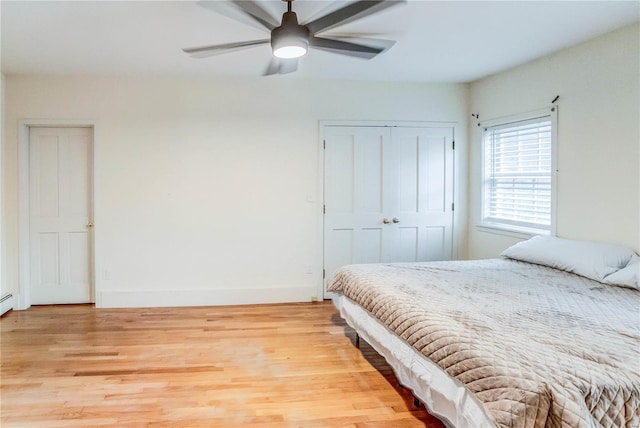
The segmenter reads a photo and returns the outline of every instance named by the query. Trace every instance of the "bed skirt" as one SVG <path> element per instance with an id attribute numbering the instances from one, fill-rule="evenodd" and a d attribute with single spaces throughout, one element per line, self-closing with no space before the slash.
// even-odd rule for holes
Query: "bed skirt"
<path id="1" fill-rule="evenodd" d="M 495 423 L 488 416 L 482 403 L 458 381 L 448 375 L 438 366 L 394 334 L 390 330 L 353 301 L 341 294 L 334 294 L 333 302 L 343 319 L 386 360 L 393 370 L 400 384 L 410 389 L 416 398 L 423 402 L 429 413 L 441 419 L 448 428 L 463 428 L 496 427 Z"/>

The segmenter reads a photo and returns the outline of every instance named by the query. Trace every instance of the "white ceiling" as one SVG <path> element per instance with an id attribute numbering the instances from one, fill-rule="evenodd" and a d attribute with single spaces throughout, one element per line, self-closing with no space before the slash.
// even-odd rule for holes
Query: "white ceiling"
<path id="1" fill-rule="evenodd" d="M 364 33 L 369 36 L 398 40 L 392 49 L 369 61 L 313 50 L 302 59 L 299 72 L 292 75 L 268 77 L 272 79 L 307 78 L 334 78 L 401 81 L 468 82 L 542 56 L 638 21 L 640 17 L 640 1 L 544 1 L 534 2 L 512 1 L 426 1 L 410 0 L 406 5 L 398 6 L 330 31 L 324 34 Z M 190 1 L 3 1 L 1 5 L 1 69 L 4 74 L 115 75 L 141 75 L 203 77 L 216 76 L 259 76 L 265 69 L 271 54 L 267 45 L 204 59 L 194 59 L 182 52 L 180 48 L 267 38 L 267 33 L 219 14 Z M 328 1 L 296 0 L 293 5 L 302 23 L 323 13 L 332 3 Z M 287 8 L 284 2 L 271 0 L 260 2 L 276 17 Z"/>

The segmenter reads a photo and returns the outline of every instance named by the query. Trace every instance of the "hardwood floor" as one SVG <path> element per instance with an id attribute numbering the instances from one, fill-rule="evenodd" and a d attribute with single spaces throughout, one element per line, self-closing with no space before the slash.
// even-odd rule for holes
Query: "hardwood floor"
<path id="1" fill-rule="evenodd" d="M 415 409 L 411 393 L 400 387 L 387 363 L 362 340 L 360 350 L 354 346 L 355 333 L 341 319 L 330 302 L 314 303 L 213 307 L 127 309 L 96 309 L 91 305 L 45 306 L 7 313 L 0 321 L 1 368 L 0 405 L 2 427 L 233 427 L 418 427 L 443 428 L 441 423 L 422 409 Z"/>

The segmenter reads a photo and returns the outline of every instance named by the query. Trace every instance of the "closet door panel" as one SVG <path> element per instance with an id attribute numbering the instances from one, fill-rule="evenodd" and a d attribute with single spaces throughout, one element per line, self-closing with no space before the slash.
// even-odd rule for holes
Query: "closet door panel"
<path id="1" fill-rule="evenodd" d="M 324 153 L 324 189 L 325 193 L 324 214 L 324 256 L 325 278 L 330 279 L 339 267 L 352 263 L 375 263 L 388 261 L 395 250 L 387 247 L 392 241 L 386 235 L 390 232 L 383 221 L 384 214 L 395 201 L 386 183 L 390 175 L 387 169 L 393 166 L 391 160 L 390 129 L 383 127 L 328 127 L 323 130 L 325 148 Z M 349 234 L 349 241 L 345 238 L 347 230 Z"/>
<path id="2" fill-rule="evenodd" d="M 446 260 L 451 258 L 453 217 L 452 213 L 453 191 L 453 128 L 426 128 L 414 127 L 402 128 L 398 127 L 392 130 L 392 140 L 398 151 L 400 188 L 398 192 L 399 198 L 396 211 L 392 217 L 398 221 L 394 225 L 399 229 L 397 241 L 398 245 L 396 261 L 413 261 Z M 400 231 L 407 228 L 416 228 L 416 242 L 408 240 Z M 415 258 L 408 256 L 415 253 Z"/>

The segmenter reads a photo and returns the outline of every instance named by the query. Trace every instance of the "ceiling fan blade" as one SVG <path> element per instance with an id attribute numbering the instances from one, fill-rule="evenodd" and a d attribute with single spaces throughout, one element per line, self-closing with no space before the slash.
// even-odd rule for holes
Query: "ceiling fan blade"
<path id="1" fill-rule="evenodd" d="M 281 59 L 280 62 L 280 68 L 279 73 L 282 74 L 289 74 L 297 71 L 298 69 L 298 59 Z"/>
<path id="2" fill-rule="evenodd" d="M 278 74 L 279 66 L 279 62 L 276 57 L 272 57 L 266 69 L 263 74 L 263 76 L 268 76 L 276 74 Z"/>
<path id="3" fill-rule="evenodd" d="M 242 42 L 238 42 L 198 47 L 188 48 L 184 48 L 183 51 L 195 58 L 203 58 L 213 56 L 251 47 L 263 44 L 267 44 L 270 43 L 270 39 L 260 39 L 262 40 L 257 40 Z"/>
<path id="4" fill-rule="evenodd" d="M 246 0 L 230 0 L 226 1 L 214 0 L 212 1 L 198 1 L 197 4 L 203 7 L 238 21 L 242 22 L 260 29 L 270 31 L 274 28 L 279 25 L 278 21 L 274 18 L 265 10 L 254 1 Z"/>
<path id="5" fill-rule="evenodd" d="M 270 31 L 279 25 L 278 21 L 274 19 L 271 15 L 256 2 L 251 0 L 229 0 L 229 2 L 255 21 L 260 24 L 265 28 Z"/>
<path id="6" fill-rule="evenodd" d="M 350 4 L 315 20 L 306 24 L 312 34 L 315 34 L 343 24 L 357 20 L 390 7 L 400 4 L 406 3 L 406 0 L 361 0 Z"/>
<path id="7" fill-rule="evenodd" d="M 377 36 L 380 34 L 375 34 L 359 33 L 355 34 L 351 33 L 335 34 L 333 34 L 318 38 L 323 39 L 339 41 L 344 41 L 356 44 L 364 45 L 370 47 L 383 49 L 383 52 L 391 48 L 396 44 L 396 40 L 383 39 L 371 36 Z"/>
<path id="8" fill-rule="evenodd" d="M 263 74 L 265 76 L 277 74 L 283 75 L 295 72 L 298 68 L 298 59 L 280 59 L 272 56 L 267 68 Z"/>
<path id="9" fill-rule="evenodd" d="M 315 48 L 329 51 L 345 55 L 363 58 L 370 59 L 390 48 L 395 42 L 389 40 L 373 39 L 368 39 L 372 41 L 387 42 L 388 47 L 382 46 L 370 46 L 362 44 L 350 42 L 343 40 L 334 39 L 319 37 L 311 37 L 309 41 L 309 45 Z"/>

